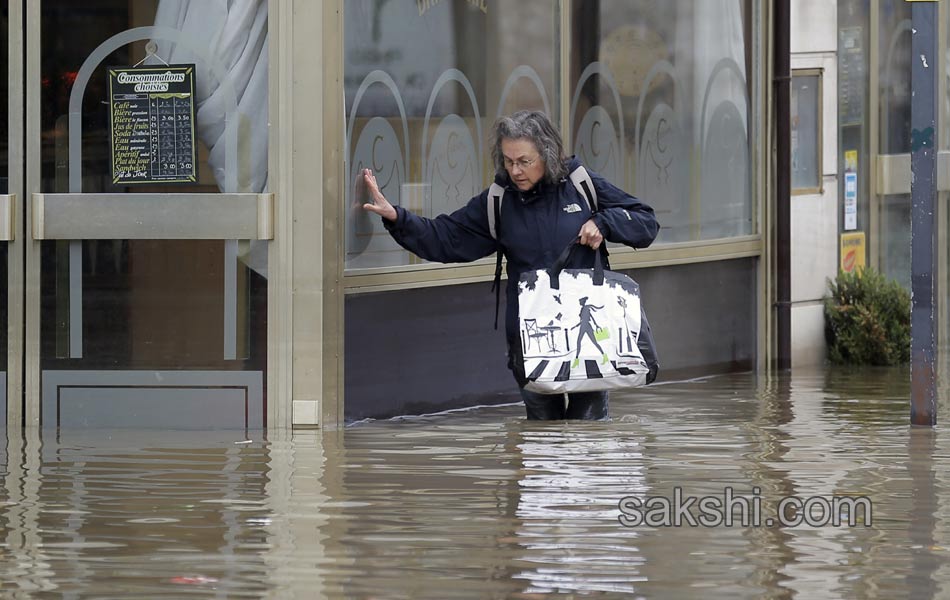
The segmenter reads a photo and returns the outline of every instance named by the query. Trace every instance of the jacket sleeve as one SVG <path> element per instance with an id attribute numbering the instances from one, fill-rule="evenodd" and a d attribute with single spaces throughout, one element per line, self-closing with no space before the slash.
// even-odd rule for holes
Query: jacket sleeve
<path id="1" fill-rule="evenodd" d="M 627 245 L 636 248 L 646 248 L 653 242 L 659 231 L 659 225 L 656 219 L 653 208 L 615 186 L 598 174 L 590 172 L 598 198 L 598 210 L 592 218 L 606 240 Z"/>
<path id="2" fill-rule="evenodd" d="M 463 207 L 449 214 L 440 215 L 432 219 L 418 216 L 399 206 L 395 206 L 398 218 L 393 222 L 383 219 L 383 225 L 399 245 L 422 258 L 430 261 L 446 263 L 453 262 L 469 262 L 486 256 L 496 251 L 497 245 L 489 230 L 487 210 L 487 190 L 473 198 Z"/>

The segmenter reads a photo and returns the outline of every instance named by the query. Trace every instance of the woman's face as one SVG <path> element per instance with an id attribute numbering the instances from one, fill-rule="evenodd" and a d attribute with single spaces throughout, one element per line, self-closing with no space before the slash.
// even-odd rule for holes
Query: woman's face
<path id="1" fill-rule="evenodd" d="M 534 187 L 543 177 L 545 172 L 545 164 L 534 143 L 529 140 L 522 138 L 520 139 L 504 139 L 501 143 L 504 165 L 512 181 L 519 190 L 527 191 Z"/>

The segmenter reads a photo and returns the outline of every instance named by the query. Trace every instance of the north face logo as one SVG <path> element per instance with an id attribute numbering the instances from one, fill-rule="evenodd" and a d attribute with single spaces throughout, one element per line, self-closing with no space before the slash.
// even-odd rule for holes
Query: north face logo
<path id="1" fill-rule="evenodd" d="M 573 203 L 568 205 L 563 208 L 564 212 L 569 213 L 573 213 L 582 211 L 579 205 L 575 203 Z"/>

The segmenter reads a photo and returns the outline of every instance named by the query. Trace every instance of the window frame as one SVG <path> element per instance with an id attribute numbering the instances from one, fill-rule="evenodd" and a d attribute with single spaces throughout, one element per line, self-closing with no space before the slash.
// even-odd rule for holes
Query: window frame
<path id="1" fill-rule="evenodd" d="M 820 67 L 802 68 L 791 69 L 792 87 L 793 89 L 795 77 L 815 77 L 817 82 L 815 109 L 816 123 L 816 142 L 815 154 L 817 187 L 795 187 L 791 175 L 791 164 L 789 164 L 791 192 L 791 196 L 814 195 L 820 195 L 824 194 L 823 153 L 823 78 L 824 68 Z"/>

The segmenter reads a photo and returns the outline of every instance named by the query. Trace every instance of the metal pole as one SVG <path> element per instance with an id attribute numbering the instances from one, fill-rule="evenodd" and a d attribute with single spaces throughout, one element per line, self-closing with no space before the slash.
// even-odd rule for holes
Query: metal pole
<path id="1" fill-rule="evenodd" d="M 790 0 L 776 0 L 774 19 L 774 71 L 776 136 L 776 283 L 776 367 L 779 371 L 791 369 L 791 215 L 790 192 L 791 188 L 790 111 L 791 70 L 790 65 Z"/>
<path id="2" fill-rule="evenodd" d="M 938 15 L 938 2 L 926 1 L 915 1 L 912 7 L 911 163 L 912 174 L 911 197 L 912 201 L 911 224 L 912 309 L 911 322 L 911 421 L 913 425 L 932 426 L 936 425 L 936 399 L 934 285 L 936 266 L 934 223 L 936 188 L 936 161 L 937 139 L 936 118 L 938 65 L 940 60 L 937 47 L 938 35 L 935 27 Z"/>

